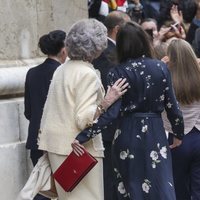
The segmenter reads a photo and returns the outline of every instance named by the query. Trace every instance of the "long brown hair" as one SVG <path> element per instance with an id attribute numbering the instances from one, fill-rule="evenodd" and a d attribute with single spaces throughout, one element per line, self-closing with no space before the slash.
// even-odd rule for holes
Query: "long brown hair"
<path id="1" fill-rule="evenodd" d="M 169 57 L 169 65 L 172 76 L 172 79 L 173 85 L 177 99 L 180 103 L 185 104 L 190 104 L 194 102 L 195 101 L 199 101 L 200 99 L 200 67 L 195 54 L 190 44 L 187 42 L 181 39 L 176 39 L 172 41 L 171 42 L 168 48 L 167 53 Z"/>

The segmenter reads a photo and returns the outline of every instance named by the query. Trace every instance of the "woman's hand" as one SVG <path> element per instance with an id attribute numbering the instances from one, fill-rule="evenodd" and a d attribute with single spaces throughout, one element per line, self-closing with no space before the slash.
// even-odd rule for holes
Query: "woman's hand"
<path id="1" fill-rule="evenodd" d="M 126 78 L 123 79 L 121 78 L 119 79 L 115 82 L 113 86 L 108 86 L 108 89 L 104 99 L 101 104 L 102 106 L 105 110 L 109 107 L 117 100 L 123 95 L 127 92 L 127 88 L 129 84 L 127 83 L 126 82 Z"/>
<path id="2" fill-rule="evenodd" d="M 169 57 L 167 56 L 165 56 L 160 60 L 167 64 L 169 63 Z"/>
<path id="3" fill-rule="evenodd" d="M 178 6 L 177 5 L 173 5 L 171 8 L 170 13 L 170 15 L 172 19 L 174 22 L 178 22 L 179 24 L 183 23 L 183 17 L 182 12 L 178 10 Z"/>
<path id="4" fill-rule="evenodd" d="M 166 34 L 170 31 L 171 27 L 161 27 L 160 31 L 159 31 L 157 36 L 155 37 L 154 37 L 153 41 L 153 45 L 156 46 L 156 45 L 160 45 L 163 40 L 164 40 L 165 36 L 165 34 Z"/>
<path id="5" fill-rule="evenodd" d="M 172 149 L 181 145 L 182 143 L 182 141 L 175 137 L 173 137 L 173 144 L 169 146 L 171 149 Z"/>
<path id="6" fill-rule="evenodd" d="M 75 154 L 78 156 L 82 156 L 84 153 L 85 146 L 84 148 L 84 146 L 80 144 L 78 140 L 74 140 L 72 144 L 71 145 Z"/>

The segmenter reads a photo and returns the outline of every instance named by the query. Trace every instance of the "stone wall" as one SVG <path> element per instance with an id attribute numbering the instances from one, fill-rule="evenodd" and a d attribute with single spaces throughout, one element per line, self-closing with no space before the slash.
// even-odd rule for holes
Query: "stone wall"
<path id="1" fill-rule="evenodd" d="M 16 196 L 26 181 L 31 169 L 31 165 L 29 157 L 29 153 L 25 148 L 25 143 L 27 135 L 28 121 L 24 118 L 23 97 L 25 76 L 28 69 L 42 62 L 45 59 L 38 49 L 37 43 L 40 36 L 52 30 L 61 29 L 67 32 L 72 24 L 78 20 L 87 17 L 87 0 L 0 0 L 0 68 L 0 158 L 1 162 L 0 167 L 0 186 L 1 200 L 15 200 Z"/>
<path id="2" fill-rule="evenodd" d="M 1 24 L 0 29 L 0 60 L 13 60 L 27 58 L 34 58 L 39 56 L 39 50 L 38 52 L 37 42 L 40 36 L 52 30 L 57 29 L 61 29 L 67 31 L 72 24 L 79 19 L 87 17 L 87 0 L 0 0 L 0 20 Z"/>

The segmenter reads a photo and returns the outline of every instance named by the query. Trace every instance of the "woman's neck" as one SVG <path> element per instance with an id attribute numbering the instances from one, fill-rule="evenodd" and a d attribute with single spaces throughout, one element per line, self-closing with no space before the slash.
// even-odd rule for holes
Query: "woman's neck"
<path id="1" fill-rule="evenodd" d="M 58 57 L 49 55 L 48 58 L 55 60 L 60 63 L 61 63 L 60 59 Z"/>

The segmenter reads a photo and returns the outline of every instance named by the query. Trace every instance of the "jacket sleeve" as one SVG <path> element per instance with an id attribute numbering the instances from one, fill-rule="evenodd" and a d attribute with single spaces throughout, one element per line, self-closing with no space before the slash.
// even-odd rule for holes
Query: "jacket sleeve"
<path id="1" fill-rule="evenodd" d="M 77 137 L 75 138 L 81 143 L 82 143 L 86 142 L 97 135 L 102 132 L 102 130 L 107 128 L 107 126 L 111 125 L 114 119 L 118 118 L 120 111 L 122 100 L 121 98 L 113 104 L 107 111 L 98 118 L 94 124 L 93 122 L 93 126 L 86 129 L 79 133 Z M 113 85 L 115 81 L 119 78 L 114 72 L 110 72 L 108 75 L 108 81 L 109 85 Z"/>
<path id="2" fill-rule="evenodd" d="M 92 71 L 88 71 L 90 72 L 83 72 L 77 81 L 77 82 L 75 90 L 75 107 L 76 105 L 75 114 L 75 118 L 77 126 L 82 130 L 86 128 L 89 125 L 93 123 L 94 116 L 97 108 L 97 97 L 100 84 L 98 81 L 96 73 Z"/>
<path id="3" fill-rule="evenodd" d="M 182 113 L 179 107 L 178 103 L 176 99 L 172 85 L 171 76 L 169 71 L 167 67 L 166 68 L 166 80 L 165 97 L 165 108 L 167 115 L 167 117 L 171 125 L 173 133 L 174 133 L 175 137 L 179 138 L 177 139 L 182 139 L 184 135 L 184 125 Z"/>
<path id="4" fill-rule="evenodd" d="M 31 109 L 30 94 L 30 89 L 28 84 L 29 82 L 29 72 L 27 72 L 25 83 L 25 87 L 24 102 L 24 107 L 25 111 L 24 109 L 24 114 L 26 118 L 26 119 L 30 120 L 31 116 Z"/>

